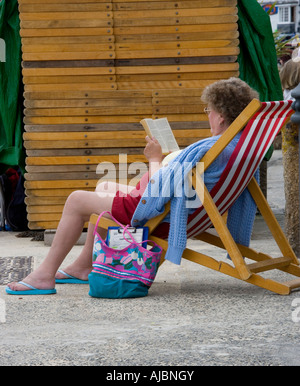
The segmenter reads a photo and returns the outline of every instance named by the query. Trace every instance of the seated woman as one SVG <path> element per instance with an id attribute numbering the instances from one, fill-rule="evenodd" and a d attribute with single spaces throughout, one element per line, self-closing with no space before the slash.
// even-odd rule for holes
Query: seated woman
<path id="1" fill-rule="evenodd" d="M 29 275 L 21 282 L 14 282 L 9 284 L 6 290 L 8 294 L 46 294 L 55 293 L 55 281 L 73 282 L 69 278 L 76 278 L 78 282 L 87 283 L 88 276 L 92 269 L 93 231 L 93 225 L 89 225 L 85 244 L 78 258 L 63 271 L 58 270 L 63 261 L 73 246 L 77 241 L 83 229 L 84 224 L 89 221 L 90 215 L 94 213 L 99 214 L 104 211 L 110 211 L 117 220 L 124 224 L 130 224 L 132 219 L 136 221 L 145 220 L 141 216 L 142 210 L 139 204 L 144 191 L 149 186 L 148 181 L 154 177 L 157 171 L 161 171 L 163 157 L 160 145 L 155 138 L 146 137 L 146 146 L 143 152 L 149 162 L 149 171 L 141 180 L 137 187 L 132 187 L 111 182 L 100 183 L 94 192 L 84 191 L 76 191 L 71 194 L 66 201 L 56 234 L 47 256 L 36 270 Z M 217 140 L 253 98 L 258 98 L 258 93 L 241 80 L 236 78 L 218 81 L 205 88 L 201 99 L 208 107 L 204 110 L 208 115 L 212 137 L 201 140 L 183 150 L 170 164 L 166 169 L 177 159 L 186 160 L 192 159 L 199 161 L 205 153 Z M 226 148 L 204 174 L 205 183 L 209 190 L 214 186 L 223 171 L 228 160 L 238 140 L 239 134 Z M 163 222 L 156 230 L 156 234 L 164 239 L 168 236 L 169 223 Z M 105 232 L 102 228 L 101 235 L 105 239 Z M 166 199 L 160 202 L 162 206 Z M 156 215 L 154 210 L 152 216 Z"/>

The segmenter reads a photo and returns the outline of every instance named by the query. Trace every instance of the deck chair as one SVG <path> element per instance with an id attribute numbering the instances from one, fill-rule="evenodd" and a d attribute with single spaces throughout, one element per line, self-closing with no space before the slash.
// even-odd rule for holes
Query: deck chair
<path id="1" fill-rule="evenodd" d="M 200 172 L 197 166 L 192 170 L 191 181 L 199 197 L 201 195 L 200 188 L 204 189 L 204 198 L 201 206 L 188 218 L 187 229 L 187 236 L 226 250 L 233 264 L 218 260 L 202 253 L 186 248 L 181 257 L 201 265 L 279 294 L 288 295 L 292 290 L 300 287 L 300 269 L 298 260 L 277 221 L 254 176 L 255 171 L 259 166 L 269 148 L 282 127 L 293 112 L 291 108 L 291 101 L 263 102 L 254 99 L 243 111 L 220 138 L 205 155 L 201 161 L 204 165 Z M 228 229 L 224 215 L 246 187 L 248 189 L 256 204 L 282 254 L 282 257 L 273 257 L 267 254 L 259 252 L 235 242 Z M 228 144 L 242 129 L 241 137 L 218 182 L 210 192 L 206 189 L 201 175 Z M 149 227 L 150 238 L 161 246 L 166 251 L 168 247 L 167 241 L 152 235 L 153 231 L 168 213 L 170 209 L 170 202 L 165 207 L 164 213 L 150 220 L 144 225 Z M 281 270 L 293 276 L 289 281 L 281 282 L 261 276 L 263 272 L 275 269 Z M 105 228 L 114 224 L 111 220 L 103 218 L 98 226 Z M 91 224 L 95 224 L 98 216 L 94 214 L 90 219 Z M 255 263 L 247 264 L 245 258 L 252 259 Z M 216 235 L 207 231 L 214 226 Z"/>

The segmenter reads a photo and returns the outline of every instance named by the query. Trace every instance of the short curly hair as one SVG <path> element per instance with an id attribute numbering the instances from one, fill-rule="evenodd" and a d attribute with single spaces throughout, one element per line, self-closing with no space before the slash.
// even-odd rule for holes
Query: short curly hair
<path id="1" fill-rule="evenodd" d="M 259 99 L 259 95 L 257 91 L 252 88 L 245 82 L 238 78 L 232 77 L 228 79 L 223 79 L 211 84 L 205 88 L 202 94 L 201 99 L 204 103 L 211 106 L 217 112 L 222 115 L 228 125 L 230 125 L 250 102 L 253 98 Z"/>

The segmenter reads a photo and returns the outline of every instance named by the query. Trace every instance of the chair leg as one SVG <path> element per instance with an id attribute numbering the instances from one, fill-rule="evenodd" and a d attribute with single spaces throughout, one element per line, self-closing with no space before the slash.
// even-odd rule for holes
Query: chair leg
<path id="1" fill-rule="evenodd" d="M 256 203 L 259 210 L 270 230 L 280 250 L 284 256 L 291 258 L 293 263 L 298 265 L 299 263 L 297 258 L 287 239 L 271 209 L 259 186 L 257 182 L 254 177 L 253 177 L 249 184 L 248 183 L 248 188 L 252 196 Z"/>
<path id="2" fill-rule="evenodd" d="M 245 263 L 242 255 L 230 233 L 225 222 L 223 218 L 219 212 L 200 175 L 196 172 L 196 190 L 199 197 L 201 197 L 200 191 L 198 192 L 200 188 L 204 194 L 203 205 L 211 220 L 228 253 L 232 260 L 236 268 L 239 273 L 242 280 L 246 280 L 250 278 L 252 274 L 247 267 Z"/>

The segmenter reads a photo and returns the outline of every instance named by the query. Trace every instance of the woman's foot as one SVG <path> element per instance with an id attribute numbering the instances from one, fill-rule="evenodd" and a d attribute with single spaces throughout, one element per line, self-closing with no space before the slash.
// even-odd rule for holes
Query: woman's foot
<path id="1" fill-rule="evenodd" d="M 55 286 L 55 279 L 46 274 L 36 271 L 34 271 L 22 280 L 22 281 L 30 286 L 35 288 L 37 289 L 44 290 L 53 289 Z M 25 285 L 20 282 L 12 282 L 7 285 L 11 290 L 16 291 L 27 291 L 31 289 L 31 288 Z"/>
<path id="2" fill-rule="evenodd" d="M 88 276 L 90 273 L 92 269 L 92 267 L 79 267 L 75 265 L 71 265 L 62 270 L 57 271 L 55 278 L 57 280 L 65 280 L 66 282 L 72 278 L 78 279 L 82 281 L 88 281 Z"/>

